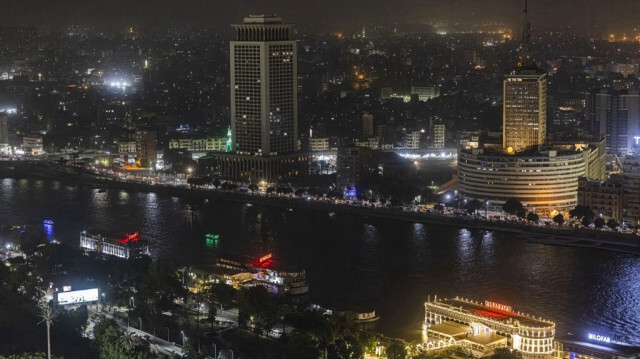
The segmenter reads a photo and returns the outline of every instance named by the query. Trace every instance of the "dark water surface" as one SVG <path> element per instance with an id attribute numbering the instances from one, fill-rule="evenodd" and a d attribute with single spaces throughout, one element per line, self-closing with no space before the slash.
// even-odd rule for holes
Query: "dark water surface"
<path id="1" fill-rule="evenodd" d="M 479 300 L 487 299 L 511 305 L 517 310 L 556 321 L 559 333 L 571 332 L 577 335 L 589 331 L 615 333 L 628 342 L 640 344 L 640 259 L 629 256 L 586 249 L 557 247 L 526 243 L 508 234 L 339 215 L 333 219 L 323 212 L 293 211 L 223 202 L 189 202 L 175 197 L 110 189 L 101 193 L 95 188 L 66 185 L 57 181 L 0 179 L 0 225 L 27 224 L 39 225 L 45 218 L 55 221 L 53 236 L 62 242 L 77 245 L 80 231 L 89 227 L 115 231 L 138 231 L 149 241 L 153 257 L 169 257 L 180 263 L 210 262 L 217 253 L 239 257 L 260 255 L 272 252 L 279 262 L 306 270 L 312 302 L 326 305 L 363 305 L 374 309 L 382 316 L 376 327 L 387 335 L 417 338 L 423 318 L 422 304 L 428 295 L 461 296 Z M 206 247 L 204 233 L 220 234 L 219 248 Z"/>

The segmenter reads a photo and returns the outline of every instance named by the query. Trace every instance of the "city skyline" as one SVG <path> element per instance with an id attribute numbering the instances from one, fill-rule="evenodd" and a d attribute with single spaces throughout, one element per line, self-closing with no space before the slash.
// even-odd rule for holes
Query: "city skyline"
<path id="1" fill-rule="evenodd" d="M 8 0 L 9 18 L 0 29 L 0 311 L 0 358 L 168 359 L 243 358 L 270 359 L 588 359 L 640 359 L 640 79 L 640 30 L 612 32 L 633 23 L 638 5 L 623 1 L 433 0 L 295 2 L 288 0 L 98 2 L 18 3 Z"/>
<path id="2" fill-rule="evenodd" d="M 56 3 L 39 0 L 23 1 L 7 0 L 0 21 L 7 26 L 29 26 L 62 29 L 69 25 L 91 26 L 113 31 L 125 29 L 132 25 L 155 29 L 167 27 L 184 28 L 211 27 L 222 29 L 229 20 L 238 21 L 248 14 L 278 14 L 293 23 L 334 26 L 339 25 L 381 25 L 399 23 L 419 24 L 424 23 L 475 23 L 498 22 L 518 27 L 520 19 L 514 15 L 521 7 L 521 1 L 505 0 L 488 0 L 484 1 L 460 0 L 443 2 L 434 0 L 404 0 L 394 3 L 394 12 L 387 11 L 388 4 L 382 0 L 372 1 L 359 0 L 346 2 L 334 0 L 322 2 L 283 0 L 275 0 L 266 2 L 245 0 L 236 2 L 204 2 L 193 0 L 178 3 L 167 0 L 153 1 L 149 0 L 132 2 L 121 0 L 114 0 L 89 3 L 78 0 Z M 613 0 L 605 3 L 594 0 L 562 0 L 558 1 L 540 0 L 531 2 L 530 6 L 537 18 L 532 25 L 545 29 L 573 28 L 577 31 L 596 30 L 601 32 L 616 31 L 632 31 L 639 27 L 632 14 L 640 12 L 640 3 L 628 0 Z"/>

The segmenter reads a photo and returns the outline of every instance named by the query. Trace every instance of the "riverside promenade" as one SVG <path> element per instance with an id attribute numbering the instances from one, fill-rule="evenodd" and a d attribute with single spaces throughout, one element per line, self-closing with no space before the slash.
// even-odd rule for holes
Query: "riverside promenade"
<path id="1" fill-rule="evenodd" d="M 504 221 L 478 219 L 471 216 L 458 216 L 435 213 L 426 213 L 407 211 L 400 207 L 396 208 L 391 207 L 375 208 L 349 204 L 335 203 L 330 201 L 287 196 L 256 194 L 248 192 L 231 191 L 174 185 L 150 184 L 133 181 L 123 181 L 97 174 L 77 173 L 56 168 L 45 162 L 33 161 L 0 161 L 0 178 L 30 178 L 58 180 L 66 183 L 86 185 L 98 188 L 111 188 L 137 192 L 151 192 L 193 200 L 217 200 L 308 211 L 321 211 L 339 214 L 449 226 L 472 229 L 513 233 L 515 238 L 531 242 L 552 245 L 583 247 L 625 253 L 640 256 L 640 237 L 635 234 L 591 229 L 537 225 Z"/>

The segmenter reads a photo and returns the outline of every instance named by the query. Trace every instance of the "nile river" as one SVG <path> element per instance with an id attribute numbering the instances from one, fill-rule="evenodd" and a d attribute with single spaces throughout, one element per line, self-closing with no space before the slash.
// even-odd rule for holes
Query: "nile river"
<path id="1" fill-rule="evenodd" d="M 326 306 L 362 306 L 375 309 L 381 317 L 376 328 L 385 334 L 413 339 L 418 337 L 423 314 L 422 304 L 428 295 L 461 296 L 479 300 L 487 299 L 511 305 L 517 310 L 556 321 L 559 334 L 569 332 L 580 336 L 587 331 L 614 333 L 627 342 L 640 344 L 640 258 L 590 249 L 556 247 L 527 243 L 507 234 L 340 215 L 332 217 L 323 212 L 293 211 L 223 202 L 188 202 L 176 197 L 118 190 L 99 191 L 90 187 L 66 185 L 57 181 L 0 179 L 0 225 L 26 224 L 39 225 L 45 218 L 55 221 L 53 237 L 62 242 L 77 245 L 80 231 L 89 227 L 115 231 L 138 231 L 149 241 L 153 257 L 169 257 L 180 264 L 209 262 L 218 254 L 235 257 L 256 256 L 271 252 L 280 263 L 306 270 L 311 301 Z M 218 247 L 207 247 L 205 233 L 220 234 Z"/>

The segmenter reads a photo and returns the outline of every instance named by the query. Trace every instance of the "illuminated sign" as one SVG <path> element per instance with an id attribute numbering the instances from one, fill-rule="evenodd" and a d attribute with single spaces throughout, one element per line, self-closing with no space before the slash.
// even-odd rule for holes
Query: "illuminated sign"
<path id="1" fill-rule="evenodd" d="M 60 305 L 65 305 L 85 303 L 98 301 L 99 295 L 99 288 L 94 288 L 92 289 L 63 292 L 57 292 L 57 303 Z"/>
<path id="2" fill-rule="evenodd" d="M 634 147 L 640 147 L 640 136 L 635 136 L 633 137 L 634 139 Z"/>
<path id="3" fill-rule="evenodd" d="M 512 312 L 512 307 L 502 304 L 485 300 L 485 307 L 489 308 L 496 309 L 507 312 Z"/>
<path id="4" fill-rule="evenodd" d="M 206 244 L 206 246 L 211 247 L 215 246 L 216 248 L 218 245 L 220 236 L 217 234 L 205 234 Z"/>
<path id="5" fill-rule="evenodd" d="M 72 290 L 72 287 L 70 286 L 63 286 L 63 292 L 67 292 Z"/>
<path id="6" fill-rule="evenodd" d="M 266 255 L 261 257 L 258 259 L 258 263 L 264 263 L 266 261 L 271 259 L 272 257 L 272 253 L 270 253 Z"/>
<path id="7" fill-rule="evenodd" d="M 588 334 L 588 339 L 591 340 L 606 343 L 611 343 L 611 338 L 607 336 L 597 334 L 589 333 Z"/>
<path id="8" fill-rule="evenodd" d="M 136 242 L 140 240 L 139 234 L 140 233 L 136 232 L 132 234 L 125 234 L 125 238 L 117 239 L 116 240 L 122 243 L 125 243 Z"/>

